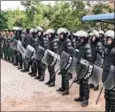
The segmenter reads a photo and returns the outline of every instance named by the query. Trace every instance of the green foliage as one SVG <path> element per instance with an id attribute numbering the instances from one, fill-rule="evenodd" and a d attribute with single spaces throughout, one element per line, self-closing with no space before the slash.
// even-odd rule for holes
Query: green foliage
<path id="1" fill-rule="evenodd" d="M 91 5 L 88 1 L 86 4 L 84 2 L 80 0 L 76 1 L 55 1 L 54 5 L 53 6 L 50 4 L 46 5 L 37 0 L 33 0 L 35 1 L 21 1 L 21 3 L 24 7 L 25 9 L 26 10 L 22 11 L 18 9 L 11 11 L 13 10 L 7 10 L 5 13 L 5 15 L 2 14 L 3 17 L 2 20 L 6 21 L 5 22 L 1 24 L 3 28 L 6 27 L 10 28 L 10 29 L 14 26 L 20 26 L 24 28 L 30 27 L 30 28 L 39 26 L 39 25 L 43 27 L 44 29 L 51 28 L 55 28 L 56 30 L 60 27 L 65 27 L 69 29 L 69 30 L 76 31 L 80 29 L 89 29 L 97 27 L 95 22 L 87 22 L 83 23 L 81 20 L 83 16 L 88 14 L 88 10 L 85 9 L 85 5 L 87 4 L 87 5 L 91 7 Z M 111 12 L 115 11 L 108 6 L 109 5 L 105 5 L 101 3 L 102 4 L 98 4 L 93 7 L 92 13 L 95 14 L 106 12 Z M 0 20 L 1 22 L 1 14 L 0 16 Z"/>
<path id="2" fill-rule="evenodd" d="M 7 25 L 8 27 L 7 22 L 8 20 L 7 13 L 2 11 L 0 13 L 0 30 L 7 29 L 8 28 Z"/>

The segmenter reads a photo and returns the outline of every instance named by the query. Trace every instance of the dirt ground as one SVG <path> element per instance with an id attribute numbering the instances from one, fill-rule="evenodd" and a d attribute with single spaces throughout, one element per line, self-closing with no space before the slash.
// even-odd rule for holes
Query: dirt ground
<path id="1" fill-rule="evenodd" d="M 22 73 L 14 66 L 12 64 L 2 60 L 1 63 L 2 67 L 1 65 L 1 107 L 2 111 L 84 111 L 104 111 L 104 97 L 102 92 L 98 105 L 95 104 L 99 91 L 94 92 L 96 91 L 91 90 L 90 94 L 90 98 L 89 105 L 86 107 L 81 107 L 80 103 L 75 102 L 74 99 L 74 98 L 78 97 L 79 90 L 79 86 L 76 84 L 74 84 L 70 90 L 70 95 L 66 96 L 62 96 L 61 93 L 57 93 L 56 90 L 57 89 L 60 87 L 61 82 L 60 78 L 61 79 L 60 75 L 57 75 L 56 78 L 56 86 L 52 88 L 49 87 L 44 84 L 48 79 L 48 74 L 47 70 L 46 73 L 45 81 L 43 82 L 41 82 L 31 77 L 26 73 Z M 70 83 L 72 81 L 71 79 Z"/>

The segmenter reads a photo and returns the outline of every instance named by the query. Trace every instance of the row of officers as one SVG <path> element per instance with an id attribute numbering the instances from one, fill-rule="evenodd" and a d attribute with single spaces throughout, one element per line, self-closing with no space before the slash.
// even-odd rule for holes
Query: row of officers
<path id="1" fill-rule="evenodd" d="M 29 45 L 33 46 L 36 50 L 39 45 L 46 49 L 49 49 L 54 52 L 60 55 L 61 57 L 62 51 L 64 51 L 68 53 L 72 56 L 76 54 L 73 53 L 73 49 L 77 49 L 79 50 L 79 54 L 77 57 L 79 61 L 82 58 L 88 61 L 93 64 L 94 64 L 97 58 L 97 55 L 100 55 L 103 61 L 102 66 L 99 66 L 103 68 L 102 82 L 106 81 L 110 72 L 111 72 L 110 69 L 111 65 L 115 67 L 115 39 L 114 32 L 113 30 L 109 30 L 105 32 L 101 30 L 97 31 L 98 30 L 92 30 L 91 32 L 81 31 L 81 30 L 74 33 L 70 32 L 68 29 L 64 28 L 58 28 L 57 32 L 53 29 L 49 29 L 45 31 L 44 31 L 42 27 L 38 26 L 40 27 L 30 29 L 26 29 L 22 30 L 22 28 L 17 29 L 14 31 L 14 36 L 11 38 L 7 38 L 3 39 L 1 46 L 2 52 L 4 54 L 4 58 L 7 58 L 6 54 L 12 56 L 8 56 L 8 60 L 11 60 L 14 65 L 19 67 L 18 68 L 19 70 L 20 68 L 22 72 L 28 72 L 30 73 L 27 73 L 33 77 L 34 77 L 40 81 L 44 81 L 45 75 L 46 65 L 41 61 L 35 60 L 34 56 L 30 61 L 29 60 L 27 67 L 26 65 L 23 61 L 22 55 L 20 53 L 9 48 L 9 43 L 13 41 L 14 39 L 19 40 L 21 41 L 25 49 L 28 45 Z M 96 92 L 99 88 L 99 84 L 95 87 L 93 84 L 89 83 L 89 79 L 83 79 L 85 78 L 79 79 L 79 76 L 75 82 L 80 85 L 79 86 L 79 98 L 75 98 L 76 103 L 77 102 L 81 102 L 81 106 L 85 107 L 86 106 L 88 105 L 89 99 L 90 88 L 93 88 Z M 108 90 L 105 88 L 104 96 L 105 98 L 105 112 L 115 112 L 115 83 L 113 87 L 113 88 Z M 67 72 L 66 70 L 60 69 L 59 75 L 60 74 L 62 78 L 61 81 L 61 86 L 57 91 L 62 93 L 64 96 L 69 94 L 69 79 L 71 79 L 73 74 Z M 45 84 L 51 87 L 55 86 L 56 76 L 55 66 L 48 66 L 49 76 L 49 80 Z M 10 52 L 10 54 L 6 53 L 6 48 L 8 48 L 7 52 Z M 30 72 L 29 71 L 31 67 L 31 72 Z"/>

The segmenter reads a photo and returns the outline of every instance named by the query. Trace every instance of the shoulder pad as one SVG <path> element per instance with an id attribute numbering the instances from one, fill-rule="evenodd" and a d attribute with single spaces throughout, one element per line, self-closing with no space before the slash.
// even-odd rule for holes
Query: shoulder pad
<path id="1" fill-rule="evenodd" d="M 56 39 L 53 39 L 53 42 L 58 42 L 60 40 Z"/>
<path id="2" fill-rule="evenodd" d="M 67 42 L 71 42 L 71 41 L 68 37 L 65 41 Z"/>
<path id="3" fill-rule="evenodd" d="M 87 49 L 91 49 L 91 46 L 89 42 L 88 44 L 86 44 L 84 48 Z"/>
<path id="4" fill-rule="evenodd" d="M 115 46 L 112 50 L 112 54 L 115 55 Z"/>

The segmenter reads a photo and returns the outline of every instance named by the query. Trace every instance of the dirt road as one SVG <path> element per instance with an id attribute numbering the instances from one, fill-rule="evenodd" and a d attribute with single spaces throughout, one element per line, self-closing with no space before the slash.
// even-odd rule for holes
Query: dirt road
<path id="1" fill-rule="evenodd" d="M 92 90 L 91 89 L 89 105 L 88 106 L 83 108 L 83 107 L 80 106 L 80 103 L 74 102 L 74 98 L 78 96 L 78 87 L 75 83 L 72 87 L 70 91 L 70 95 L 66 96 L 62 96 L 61 94 L 56 92 L 56 88 L 57 90 L 60 86 L 60 77 L 61 76 L 57 75 L 56 80 L 56 86 L 53 88 L 51 88 L 47 86 L 44 84 L 48 79 L 48 73 L 46 70 L 46 77 L 44 82 L 41 82 L 31 77 L 26 73 L 22 73 L 14 66 L 12 64 L 2 60 L 1 63 L 1 105 L 2 111 L 98 111 L 104 111 L 104 102 L 103 93 L 97 106 L 95 103 L 97 97 L 99 93 L 99 91 L 95 92 Z"/>

